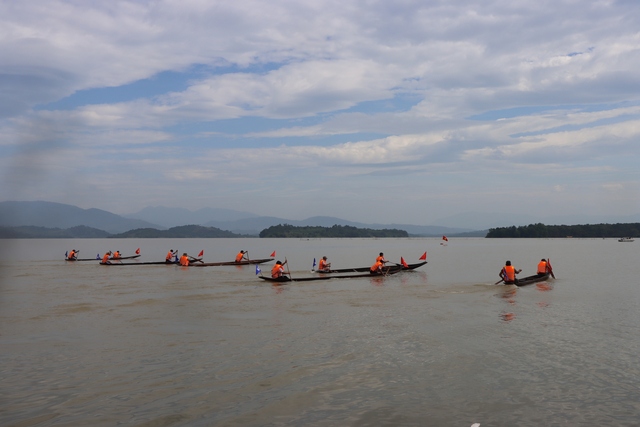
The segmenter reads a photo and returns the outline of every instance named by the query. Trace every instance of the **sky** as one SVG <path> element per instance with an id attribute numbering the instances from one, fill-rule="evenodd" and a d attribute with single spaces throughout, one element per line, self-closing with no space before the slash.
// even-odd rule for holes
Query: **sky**
<path id="1" fill-rule="evenodd" d="M 640 214 L 640 9 L 635 0 L 459 0 L 371 0 L 169 1 L 0 0 L 0 200 L 45 200 L 129 215 L 148 206 L 224 208 L 292 219 L 323 215 L 368 223 L 436 224 L 439 219 L 466 213 L 528 214 L 537 217 L 584 215 L 616 216 Z"/>

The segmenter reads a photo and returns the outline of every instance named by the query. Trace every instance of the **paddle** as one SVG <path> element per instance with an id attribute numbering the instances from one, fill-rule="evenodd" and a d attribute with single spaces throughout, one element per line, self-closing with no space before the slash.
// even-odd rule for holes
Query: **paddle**
<path id="1" fill-rule="evenodd" d="M 552 267 L 550 263 L 550 259 L 547 259 L 547 264 L 549 271 L 549 272 L 554 279 L 556 278 L 553 272 L 553 271 Z"/>
<path id="2" fill-rule="evenodd" d="M 194 258 L 196 257 L 189 256 L 190 261 L 192 261 L 196 262 L 196 261 L 201 263 L 205 263 L 201 260 L 203 259 Z"/>
<path id="3" fill-rule="evenodd" d="M 494 285 L 497 285 L 504 281 L 504 276 L 502 274 L 504 270 L 503 268 L 500 273 L 501 280 L 495 283 Z"/>
<path id="4" fill-rule="evenodd" d="M 287 260 L 286 256 L 285 258 L 285 264 L 287 264 L 287 273 L 289 277 L 290 281 L 292 279 L 289 266 Z"/>

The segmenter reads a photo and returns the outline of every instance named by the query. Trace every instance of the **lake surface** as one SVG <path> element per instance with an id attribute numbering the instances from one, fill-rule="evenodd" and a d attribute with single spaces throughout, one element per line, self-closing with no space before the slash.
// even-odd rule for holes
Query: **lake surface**
<path id="1" fill-rule="evenodd" d="M 451 239 L 445 247 L 436 239 L 255 239 L 142 239 L 0 240 L 0 426 L 15 426 L 468 426 L 636 426 L 640 425 L 640 242 L 619 243 L 614 239 Z M 276 287 L 256 277 L 254 266 L 205 267 L 153 266 L 102 267 L 95 262 L 64 262 L 64 253 L 75 247 L 83 259 L 115 249 L 129 256 L 140 246 L 140 261 L 162 261 L 169 248 L 195 255 L 204 249 L 204 262 L 231 261 L 240 249 L 248 250 L 251 258 L 286 258 L 293 277 L 308 276 L 314 259 L 326 255 L 334 268 L 371 265 L 381 250 L 389 260 L 415 262 L 427 250 L 429 263 L 415 271 L 388 277 L 301 282 Z M 507 258 L 526 276 L 534 274 L 538 260 L 550 257 L 557 279 L 520 288 L 494 284 Z M 267 274 L 273 263 L 260 265 Z"/>

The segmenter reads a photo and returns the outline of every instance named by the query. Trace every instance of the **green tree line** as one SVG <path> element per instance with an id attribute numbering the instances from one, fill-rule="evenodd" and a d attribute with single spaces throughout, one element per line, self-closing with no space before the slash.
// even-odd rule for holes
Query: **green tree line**
<path id="1" fill-rule="evenodd" d="M 562 238 L 569 237 L 583 238 L 628 237 L 640 237 L 640 223 L 595 224 L 573 225 L 545 225 L 541 223 L 518 227 L 514 226 L 509 227 L 491 228 L 485 237 L 490 238 Z"/>
<path id="2" fill-rule="evenodd" d="M 404 230 L 394 229 L 379 229 L 358 228 L 351 226 L 347 226 L 333 225 L 332 227 L 310 226 L 304 226 L 300 227 L 287 224 L 279 224 L 281 225 L 272 226 L 260 232 L 259 237 L 264 238 L 319 238 L 323 237 L 330 238 L 364 238 L 375 237 L 379 238 L 390 237 L 408 237 L 408 233 Z"/>

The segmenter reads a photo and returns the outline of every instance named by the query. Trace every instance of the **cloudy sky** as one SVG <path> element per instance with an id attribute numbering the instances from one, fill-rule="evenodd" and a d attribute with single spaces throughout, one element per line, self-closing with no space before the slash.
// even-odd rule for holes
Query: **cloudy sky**
<path id="1" fill-rule="evenodd" d="M 46 200 L 125 214 L 150 206 L 228 208 L 295 220 L 323 214 L 361 222 L 431 224 L 441 218 L 467 212 L 502 212 L 546 217 L 554 215 L 628 215 L 640 213 L 640 9 L 635 0 L 440 0 L 384 0 L 155 1 L 0 0 L 0 200 Z"/>

